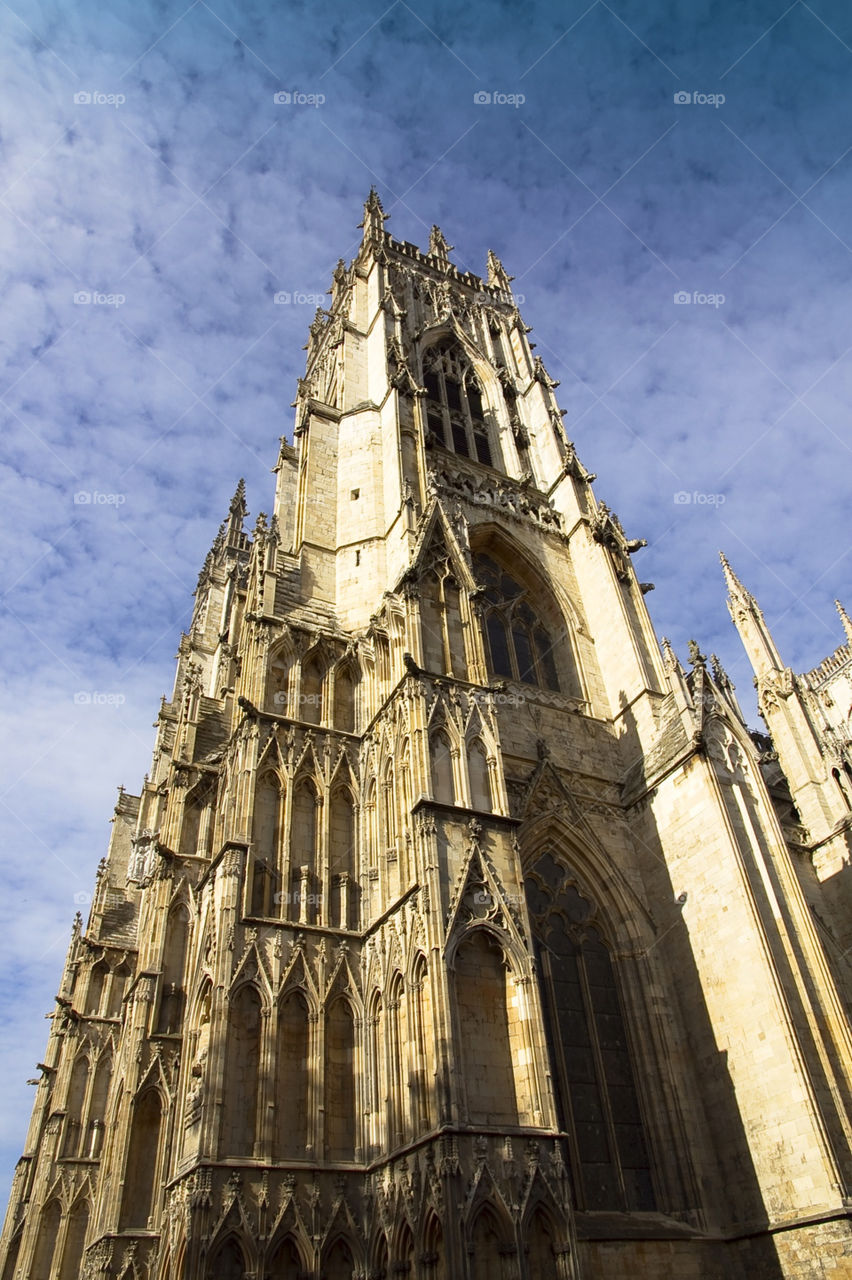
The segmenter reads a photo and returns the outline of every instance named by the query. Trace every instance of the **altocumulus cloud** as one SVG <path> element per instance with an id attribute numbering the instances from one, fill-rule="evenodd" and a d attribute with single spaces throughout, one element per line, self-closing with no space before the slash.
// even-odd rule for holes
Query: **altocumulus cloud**
<path id="1" fill-rule="evenodd" d="M 30 1096 L 23 1083 L 43 1051 L 46 1028 L 33 1010 L 49 1010 L 73 915 L 104 851 L 116 784 L 136 790 L 147 763 L 158 693 L 170 689 L 173 654 L 200 564 L 241 473 L 254 511 L 269 504 L 278 435 L 287 434 L 311 306 L 274 304 L 275 293 L 323 294 L 336 258 L 355 252 L 361 201 L 375 182 L 398 237 L 425 244 L 432 221 L 442 224 L 461 268 L 482 272 L 488 246 L 506 262 L 565 411 L 566 429 L 630 533 L 650 541 L 636 567 L 658 587 L 650 602 L 655 621 L 682 653 L 691 634 L 720 654 L 749 702 L 750 676 L 725 611 L 715 551 L 722 545 L 763 604 L 788 661 L 807 668 L 840 642 L 830 598 L 852 594 L 842 483 L 849 470 L 850 357 L 843 318 L 852 274 L 849 217 L 852 16 L 840 0 L 742 5 L 635 0 L 455 6 L 443 3 L 240 5 L 220 0 L 121 2 L 105 10 L 90 3 L 2 7 L 4 93 L 2 212 L 7 266 L 0 331 L 4 452 L 0 475 L 6 620 L 2 927 L 0 931 L 3 1168 L 8 1175 L 21 1148 Z"/>

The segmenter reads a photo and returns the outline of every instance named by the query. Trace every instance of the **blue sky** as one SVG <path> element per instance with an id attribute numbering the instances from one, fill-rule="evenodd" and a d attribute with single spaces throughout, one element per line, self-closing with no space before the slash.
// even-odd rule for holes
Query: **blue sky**
<path id="1" fill-rule="evenodd" d="M 752 709 L 751 675 L 724 605 L 719 547 L 759 598 L 785 658 L 797 669 L 810 668 L 844 639 L 831 600 L 852 601 L 852 560 L 844 502 L 850 460 L 852 223 L 852 9 L 839 1 L 630 0 L 452 5 L 431 0 L 273 5 L 229 0 L 0 5 L 3 99 L 0 194 L 4 273 L 0 326 L 6 755 L 0 809 L 3 892 L 0 908 L 0 1196 L 22 1146 L 33 1091 L 24 1084 L 40 1057 L 73 914 L 105 849 L 117 784 L 136 792 L 149 761 L 159 694 L 170 691 L 178 636 L 188 622 L 196 575 L 239 476 L 246 476 L 250 513 L 269 508 L 278 435 L 289 433 L 311 304 L 274 305 L 274 293 L 324 294 L 336 259 L 354 254 L 363 199 L 375 182 L 396 236 L 425 246 L 432 222 L 442 225 L 460 267 L 482 273 L 489 246 L 503 258 L 563 407 L 568 432 L 630 536 L 649 539 L 635 565 L 657 588 L 648 599 L 654 621 L 684 658 L 689 637 L 720 656 Z"/>

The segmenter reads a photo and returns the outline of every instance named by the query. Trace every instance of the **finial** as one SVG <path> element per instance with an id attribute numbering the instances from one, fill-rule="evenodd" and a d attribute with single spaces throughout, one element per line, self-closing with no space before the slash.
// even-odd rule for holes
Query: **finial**
<path id="1" fill-rule="evenodd" d="M 227 534 L 229 538 L 239 535 L 242 531 L 244 520 L 247 514 L 245 481 L 242 477 L 239 481 L 229 507 L 229 516 L 227 524 Z"/>
<path id="2" fill-rule="evenodd" d="M 431 229 L 430 236 L 428 254 L 437 258 L 443 262 L 448 262 L 448 256 L 453 248 L 447 241 L 439 227 L 434 224 Z"/>
<path id="3" fill-rule="evenodd" d="M 515 278 L 507 273 L 500 259 L 490 248 L 487 255 L 487 284 L 511 295 L 510 283 Z"/>
<path id="4" fill-rule="evenodd" d="M 852 645 L 852 620 L 843 605 L 839 600 L 835 600 L 835 604 L 843 626 L 848 642 Z"/>
<path id="5" fill-rule="evenodd" d="M 244 518 L 247 512 L 246 503 L 246 491 L 244 478 L 240 478 L 233 497 L 230 504 L 229 513 L 232 517 L 238 513 Z"/>
<path id="6" fill-rule="evenodd" d="M 663 658 L 666 666 L 675 667 L 678 665 L 678 660 L 668 638 L 663 635 L 661 643 Z"/>
<path id="7" fill-rule="evenodd" d="M 725 554 L 720 551 L 719 554 L 730 596 L 738 596 L 745 599 L 752 600 L 750 594 L 743 585 L 734 572 Z"/>
<path id="8" fill-rule="evenodd" d="M 701 652 L 697 642 L 691 639 L 688 643 L 689 659 L 694 667 L 705 667 L 706 662 L 706 658 Z"/>

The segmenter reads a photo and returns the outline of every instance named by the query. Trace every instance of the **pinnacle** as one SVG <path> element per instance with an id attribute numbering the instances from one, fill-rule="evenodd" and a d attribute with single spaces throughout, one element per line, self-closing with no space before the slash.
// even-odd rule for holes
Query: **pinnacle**
<path id="1" fill-rule="evenodd" d="M 734 572 L 725 554 L 720 551 L 719 554 L 730 596 L 738 596 L 749 601 L 753 601 L 751 594 L 744 586 Z"/>
<path id="2" fill-rule="evenodd" d="M 835 605 L 843 625 L 848 642 L 852 645 L 852 619 L 842 604 L 839 600 L 835 600 Z"/>

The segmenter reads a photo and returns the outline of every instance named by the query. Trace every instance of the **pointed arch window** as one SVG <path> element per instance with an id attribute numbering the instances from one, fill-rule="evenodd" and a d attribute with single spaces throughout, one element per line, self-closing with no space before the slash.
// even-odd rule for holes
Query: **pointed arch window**
<path id="1" fill-rule="evenodd" d="M 567 639 L 557 632 L 553 620 L 545 619 L 538 608 L 535 593 L 509 573 L 490 555 L 480 552 L 474 558 L 474 572 L 485 593 L 483 603 L 489 668 L 494 675 L 555 691 L 576 692 L 576 681 L 567 652 Z M 558 670 L 570 665 L 571 669 L 561 682 Z"/>
<path id="2" fill-rule="evenodd" d="M 568 1133 L 579 1209 L 653 1211 L 655 1206 L 647 1144 L 618 984 L 609 948 L 595 921 L 595 908 L 566 879 L 566 871 L 546 852 L 537 862 L 524 883 L 533 929 L 545 1020 L 562 1125 Z"/>
<path id="3" fill-rule="evenodd" d="M 495 466 L 488 424 L 485 417 L 482 389 L 470 361 L 458 344 L 452 341 L 443 341 L 428 349 L 424 356 L 424 384 L 426 388 L 426 417 L 430 442 L 489 466 Z"/>

